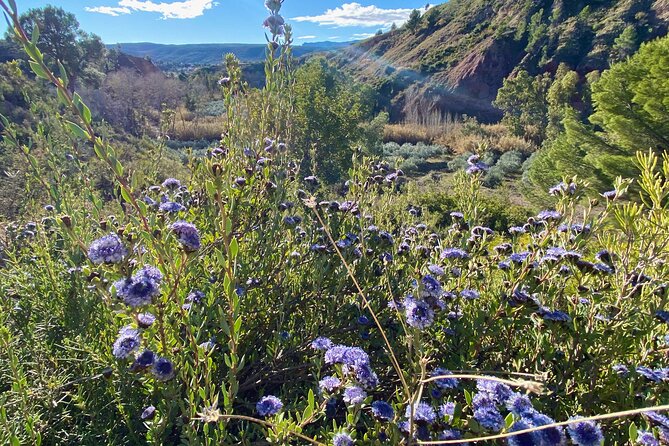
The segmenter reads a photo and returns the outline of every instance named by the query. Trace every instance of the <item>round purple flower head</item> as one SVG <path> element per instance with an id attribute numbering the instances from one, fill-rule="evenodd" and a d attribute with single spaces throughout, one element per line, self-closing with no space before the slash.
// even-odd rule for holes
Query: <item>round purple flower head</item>
<path id="1" fill-rule="evenodd" d="M 390 421 L 394 418 L 395 414 L 393 409 L 391 405 L 384 401 L 374 401 L 371 406 L 372 413 L 375 418 L 385 421 Z"/>
<path id="2" fill-rule="evenodd" d="M 638 431 L 637 443 L 643 446 L 659 446 L 660 444 L 658 440 L 657 440 L 652 432 L 646 431 Z"/>
<path id="3" fill-rule="evenodd" d="M 504 426 L 504 419 L 498 410 L 495 406 L 489 406 L 485 405 L 487 406 L 482 406 L 474 410 L 474 417 L 479 424 L 483 427 L 488 430 L 497 432 L 501 430 Z"/>
<path id="4" fill-rule="evenodd" d="M 443 294 L 443 290 L 440 282 L 431 275 L 425 275 L 421 281 L 423 288 L 423 294 L 426 296 L 435 297 L 439 297 Z"/>
<path id="5" fill-rule="evenodd" d="M 413 405 L 413 420 L 422 423 L 431 424 L 435 422 L 437 417 L 435 412 L 433 408 L 428 404 L 424 402 L 420 402 Z M 411 405 L 406 407 L 405 416 L 407 418 L 411 418 L 412 407 Z"/>
<path id="6" fill-rule="evenodd" d="M 328 338 L 324 337 L 318 337 L 312 341 L 311 346 L 312 349 L 321 351 L 325 351 L 331 348 L 333 345 L 332 341 Z"/>
<path id="7" fill-rule="evenodd" d="M 538 445 L 542 444 L 539 432 L 535 431 L 530 433 L 520 434 L 509 437 L 507 441 L 509 446 L 531 446 Z M 521 419 L 513 423 L 509 430 L 510 433 L 527 429 L 531 427 L 526 421 Z"/>
<path id="8" fill-rule="evenodd" d="M 463 260 L 468 258 L 469 256 L 467 252 L 461 249 L 457 248 L 445 248 L 440 255 L 440 259 L 458 259 Z"/>
<path id="9" fill-rule="evenodd" d="M 150 304 L 153 297 L 159 293 L 159 287 L 162 279 L 162 275 L 156 268 L 149 266 L 145 266 L 134 274 L 131 279 L 122 279 L 114 283 L 118 296 L 127 304 L 134 308 Z"/>
<path id="10" fill-rule="evenodd" d="M 540 444 L 561 446 L 566 444 L 566 437 L 562 427 L 552 427 L 550 428 L 544 429 L 537 431 L 541 440 Z M 525 413 L 524 420 L 529 423 L 531 427 L 537 427 L 552 424 L 556 421 L 545 415 L 535 411 Z"/>
<path id="11" fill-rule="evenodd" d="M 132 370 L 141 370 L 151 366 L 155 363 L 156 356 L 155 353 L 150 350 L 146 350 L 139 354 L 136 358 L 132 366 Z"/>
<path id="12" fill-rule="evenodd" d="M 155 323 L 156 318 L 153 314 L 149 313 L 141 313 L 136 316 L 137 322 L 140 328 L 148 328 L 153 325 L 154 321 Z"/>
<path id="13" fill-rule="evenodd" d="M 404 305 L 407 323 L 409 326 L 420 329 L 424 329 L 430 326 L 434 320 L 434 312 L 428 303 L 422 300 L 415 299 L 409 296 L 404 299 Z"/>
<path id="14" fill-rule="evenodd" d="M 112 351 L 114 356 L 119 359 L 123 359 L 127 357 L 132 353 L 137 350 L 140 344 L 140 340 L 139 331 L 130 326 L 126 326 L 119 331 L 119 335 L 113 345 L 113 349 Z"/>
<path id="15" fill-rule="evenodd" d="M 474 300 L 479 298 L 479 293 L 475 290 L 470 289 L 466 289 L 460 292 L 460 296 L 468 300 Z"/>
<path id="16" fill-rule="evenodd" d="M 154 418 L 155 416 L 156 409 L 152 404 L 144 409 L 141 415 L 141 419 L 144 420 L 150 420 Z"/>
<path id="17" fill-rule="evenodd" d="M 167 381 L 173 378 L 175 373 L 174 366 L 172 362 L 165 358 L 159 358 L 153 363 L 152 373 L 155 378 L 161 381 Z"/>
<path id="18" fill-rule="evenodd" d="M 459 380 L 454 378 L 441 378 L 434 381 L 434 383 L 438 388 L 443 390 L 446 389 L 452 389 L 457 388 L 458 384 L 459 384 Z M 443 368 L 435 368 L 431 374 L 432 377 L 448 375 L 452 375 L 452 372 Z"/>
<path id="19" fill-rule="evenodd" d="M 128 252 L 118 235 L 114 234 L 110 234 L 94 241 L 90 246 L 88 251 L 88 255 L 92 262 L 96 264 L 100 264 L 104 263 L 109 264 L 121 262 L 126 256 Z"/>
<path id="20" fill-rule="evenodd" d="M 361 388 L 357 386 L 350 386 L 345 389 L 343 397 L 344 402 L 349 403 L 347 404 L 354 405 L 361 404 L 367 396 L 367 393 Z"/>
<path id="21" fill-rule="evenodd" d="M 524 414 L 532 412 L 534 409 L 531 400 L 526 395 L 519 393 L 515 393 L 506 400 L 506 405 L 507 409 L 515 415 L 519 416 L 523 416 Z"/>
<path id="22" fill-rule="evenodd" d="M 343 364 L 349 366 L 356 366 L 364 364 L 369 364 L 369 357 L 365 351 L 358 347 L 351 347 L 343 345 L 335 345 L 328 349 L 325 354 L 324 359 L 327 364 Z"/>
<path id="23" fill-rule="evenodd" d="M 448 418 L 449 420 L 454 416 L 455 412 L 456 404 L 453 402 L 449 402 L 442 404 L 438 409 L 439 416 L 442 418 Z"/>
<path id="24" fill-rule="evenodd" d="M 178 189 L 181 185 L 180 181 L 178 179 L 172 178 L 167 178 L 162 184 L 162 186 L 168 189 L 173 190 Z"/>
<path id="25" fill-rule="evenodd" d="M 600 428 L 597 424 L 591 421 L 579 421 L 568 425 L 567 430 L 574 444 L 581 446 L 599 446 L 604 442 L 604 437 Z M 581 417 L 576 417 L 571 420 L 579 419 Z"/>
<path id="26" fill-rule="evenodd" d="M 177 236 L 179 241 L 183 246 L 186 251 L 195 251 L 200 248 L 201 244 L 199 233 L 195 225 L 182 220 L 181 220 L 171 224 L 170 228 Z"/>
<path id="27" fill-rule="evenodd" d="M 165 201 L 160 204 L 159 209 L 161 211 L 169 213 L 176 213 L 185 210 L 184 206 L 178 203 L 170 201 Z"/>
<path id="28" fill-rule="evenodd" d="M 327 376 L 319 381 L 319 387 L 322 392 L 324 391 L 331 392 L 341 386 L 341 381 L 339 378 L 332 376 Z"/>
<path id="29" fill-rule="evenodd" d="M 261 398 L 256 405 L 256 410 L 259 415 L 263 417 L 272 416 L 278 413 L 282 409 L 283 405 L 280 399 L 272 395 L 268 395 Z"/>
<path id="30" fill-rule="evenodd" d="M 444 269 L 441 266 L 433 264 L 428 265 L 428 271 L 432 274 L 436 276 L 443 276 L 445 273 Z"/>
<path id="31" fill-rule="evenodd" d="M 337 433 L 333 438 L 333 446 L 353 446 L 355 442 L 354 441 L 351 436 L 346 433 Z"/>
<path id="32" fill-rule="evenodd" d="M 541 212 L 537 215 L 537 219 L 546 221 L 550 221 L 559 220 L 562 216 L 558 211 L 552 210 L 545 210 Z"/>

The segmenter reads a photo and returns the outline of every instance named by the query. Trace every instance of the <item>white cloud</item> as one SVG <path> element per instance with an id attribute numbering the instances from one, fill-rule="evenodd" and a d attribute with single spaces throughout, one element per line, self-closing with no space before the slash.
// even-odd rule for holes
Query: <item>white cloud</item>
<path id="1" fill-rule="evenodd" d="M 318 37 L 314 35 L 307 35 L 305 36 L 300 36 L 296 38 L 299 40 L 306 40 L 315 39 Z"/>
<path id="2" fill-rule="evenodd" d="M 123 14 L 128 14 L 137 11 L 159 13 L 162 15 L 161 19 L 190 19 L 203 15 L 205 10 L 211 9 L 219 4 L 211 0 L 188 0 L 168 2 L 156 2 L 149 0 L 118 0 L 118 6 L 108 6 L 88 7 L 84 8 L 89 12 L 94 12 L 116 16 Z"/>
<path id="3" fill-rule="evenodd" d="M 94 12 L 114 16 L 118 16 L 122 14 L 127 14 L 132 13 L 130 9 L 123 7 L 99 6 L 95 7 L 85 7 L 85 10 L 89 12 Z"/>
<path id="4" fill-rule="evenodd" d="M 352 37 L 354 39 L 366 39 L 375 36 L 375 33 L 356 33 L 358 34 L 353 34 Z"/>
<path id="5" fill-rule="evenodd" d="M 352 3 L 346 3 L 334 9 L 329 9 L 320 15 L 295 17 L 291 19 L 300 22 L 308 22 L 337 27 L 368 27 L 391 26 L 394 22 L 399 26 L 407 20 L 412 10 L 411 8 L 389 9 L 383 9 L 374 5 L 366 6 L 354 2 Z"/>

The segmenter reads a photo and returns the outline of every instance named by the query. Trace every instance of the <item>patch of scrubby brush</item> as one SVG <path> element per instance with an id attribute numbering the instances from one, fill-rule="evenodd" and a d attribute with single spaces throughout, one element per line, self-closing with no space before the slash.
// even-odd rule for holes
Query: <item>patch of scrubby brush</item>
<path id="1" fill-rule="evenodd" d="M 588 197 L 585 183 L 570 178 L 552 188 L 552 205 L 514 226 L 492 229 L 482 224 L 487 209 L 481 183 L 488 169 L 485 157 L 470 155 L 454 178 L 453 204 L 446 227 L 428 226 L 429 210 L 406 201 L 402 172 L 381 161 L 355 156 L 348 180 L 333 192 L 317 175 L 303 175 L 281 136 L 290 128 L 290 113 L 268 113 L 290 104 L 289 29 L 279 13 L 282 1 L 269 0 L 268 87 L 257 94 L 265 108 L 254 110 L 232 79 L 223 80 L 228 127 L 221 145 L 187 161 L 188 173 L 142 186 L 133 172 L 126 171 L 110 143 L 96 136 L 87 106 L 67 91 L 67 80 L 48 71 L 38 50 L 16 27 L 37 75 L 54 82 L 63 106 L 70 108 L 77 120 L 63 123 L 74 139 L 88 141 L 118 191 L 111 215 L 98 200 L 84 207 L 47 183 L 29 150 L 5 132 L 53 200 L 38 220 L 8 225 L 4 231 L 0 321 L 1 391 L 0 438 L 5 443 L 209 444 L 300 443 L 345 445 L 411 444 L 499 435 L 511 444 L 596 444 L 669 438 L 669 418 L 648 409 L 667 401 L 667 294 L 669 159 L 639 154 L 637 161 L 643 176 L 633 181 L 642 194 L 631 197 L 629 180 L 619 179 L 612 191 Z M 553 422 L 630 410 L 634 425 L 626 418 L 570 420 L 568 427 Z M 0 4 L 17 21 L 16 8 Z"/>

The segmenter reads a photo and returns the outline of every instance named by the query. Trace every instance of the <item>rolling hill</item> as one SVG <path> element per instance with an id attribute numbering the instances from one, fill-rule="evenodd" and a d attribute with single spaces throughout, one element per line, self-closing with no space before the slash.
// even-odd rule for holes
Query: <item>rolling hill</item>
<path id="1" fill-rule="evenodd" d="M 234 53 L 242 62 L 255 62 L 264 60 L 266 45 L 262 44 L 221 44 L 217 43 L 172 45 L 151 43 L 122 43 L 114 45 L 108 45 L 109 48 L 119 48 L 124 53 L 138 57 L 148 57 L 157 65 L 163 67 L 171 67 L 183 65 L 213 65 L 220 64 L 227 53 Z M 294 47 L 294 53 L 298 58 L 311 53 L 329 51 L 349 46 L 351 42 L 316 42 Z"/>
<path id="2" fill-rule="evenodd" d="M 611 63 L 610 54 L 630 55 L 641 43 L 666 34 L 669 23 L 669 0 L 452 0 L 429 10 L 413 30 L 406 26 L 352 45 L 332 56 L 338 65 L 352 73 L 359 79 L 371 84 L 385 97 L 393 119 L 397 120 L 406 115 L 427 115 L 435 112 L 474 115 L 485 121 L 499 119 L 499 111 L 491 105 L 506 76 L 521 68 L 535 74 L 554 71 L 564 62 L 582 75 L 592 71 L 606 69 Z"/>

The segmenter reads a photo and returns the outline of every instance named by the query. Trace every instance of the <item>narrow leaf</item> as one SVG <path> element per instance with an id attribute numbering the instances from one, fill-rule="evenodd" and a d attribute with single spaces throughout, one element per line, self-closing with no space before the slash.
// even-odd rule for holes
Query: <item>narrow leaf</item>
<path id="1" fill-rule="evenodd" d="M 70 121 L 66 121 L 66 125 L 68 126 L 70 132 L 76 136 L 84 139 L 88 139 L 88 134 L 77 124 Z"/>
<path id="2" fill-rule="evenodd" d="M 38 63 L 31 61 L 29 61 L 31 68 L 36 75 L 41 78 L 46 79 L 48 80 L 49 78 L 46 72 Z"/>

